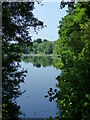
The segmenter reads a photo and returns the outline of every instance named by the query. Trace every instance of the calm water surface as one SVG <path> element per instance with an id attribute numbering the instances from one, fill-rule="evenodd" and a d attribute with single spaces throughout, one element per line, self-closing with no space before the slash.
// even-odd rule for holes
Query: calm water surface
<path id="1" fill-rule="evenodd" d="M 58 70 L 54 67 L 52 66 L 54 65 L 42 67 L 44 66 L 40 65 L 38 66 L 40 67 L 37 67 L 33 64 L 35 63 L 28 62 L 30 61 L 26 62 L 22 61 L 21 64 L 22 68 L 27 69 L 28 72 L 26 77 L 25 79 L 25 83 L 22 83 L 21 85 L 21 89 L 20 87 L 21 91 L 27 90 L 26 91 L 26 92 L 20 96 L 17 100 L 17 104 L 20 105 L 20 108 L 23 113 L 24 113 L 24 117 L 27 118 L 47 118 L 51 115 L 53 117 L 55 117 L 56 113 L 59 111 L 57 107 L 57 104 L 55 100 L 51 102 L 47 99 L 49 98 L 45 98 L 45 95 L 47 95 L 47 90 L 48 92 L 49 88 L 53 88 L 53 89 L 57 88 L 56 86 L 57 82 L 56 78 L 59 74 L 60 76 L 60 70 Z"/>

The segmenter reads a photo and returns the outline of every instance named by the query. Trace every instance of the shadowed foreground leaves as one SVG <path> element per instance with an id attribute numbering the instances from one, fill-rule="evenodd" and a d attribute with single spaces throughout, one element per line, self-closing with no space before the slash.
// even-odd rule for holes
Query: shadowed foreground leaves
<path id="1" fill-rule="evenodd" d="M 43 27 L 43 22 L 40 21 L 36 18 L 34 16 L 32 12 L 34 8 L 34 2 L 3 2 L 2 5 L 2 32 L 3 30 L 2 37 L 2 120 L 18 120 L 21 114 L 22 114 L 20 110 L 20 106 L 16 104 L 16 103 L 15 99 L 21 95 L 24 91 L 20 91 L 20 83 L 24 82 L 24 77 L 26 76 L 26 72 L 23 68 L 22 70 L 20 64 L 22 52 L 22 46 L 23 44 L 32 45 L 31 42 L 31 37 L 29 33 L 29 30 L 32 26 L 35 30 L 37 26 L 38 27 L 40 28 Z"/>

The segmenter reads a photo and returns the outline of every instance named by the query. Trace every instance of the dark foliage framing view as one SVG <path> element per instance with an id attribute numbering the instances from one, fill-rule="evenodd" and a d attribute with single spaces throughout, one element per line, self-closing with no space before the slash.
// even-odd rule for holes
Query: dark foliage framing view
<path id="1" fill-rule="evenodd" d="M 15 101 L 15 99 L 21 95 L 24 91 L 20 91 L 20 83 L 23 82 L 27 72 L 25 69 L 19 70 L 20 66 L 21 67 L 19 63 L 23 59 L 25 62 L 25 58 L 21 58 L 23 54 L 50 54 L 54 54 L 58 55 L 59 59 L 57 63 L 58 64 L 52 64 L 55 66 L 59 69 L 61 69 L 61 73 L 57 78 L 58 83 L 57 86 L 59 90 L 60 91 L 55 90 L 55 96 L 53 96 L 57 98 L 57 103 L 59 110 L 60 108 L 60 112 L 56 118 L 57 120 L 65 118 L 73 119 L 75 118 L 81 120 L 89 120 L 90 118 L 90 113 L 89 115 L 90 107 L 90 79 L 89 75 L 90 67 L 90 2 L 80 2 L 75 3 L 65 2 L 61 2 L 60 7 L 63 9 L 67 4 L 68 6 L 67 14 L 59 23 L 59 30 L 58 32 L 59 36 L 58 40 L 53 43 L 52 41 L 52 43 L 46 40 L 42 41 L 42 43 L 38 43 L 35 40 L 32 44 L 31 37 L 29 31 L 29 30 L 32 26 L 35 31 L 36 31 L 38 27 L 40 29 L 44 27 L 44 26 L 43 22 L 34 17 L 33 12 L 32 12 L 34 8 L 34 2 L 3 2 L 2 5 L 2 120 L 18 120 L 20 115 L 23 113 L 20 110 L 20 108 Z M 37 60 L 35 59 L 38 62 L 38 67 L 42 66 L 45 59 L 44 57 L 42 61 L 39 57 Z M 32 62 L 35 60 L 32 57 L 27 59 Z M 53 99 L 49 93 L 46 97 Z M 53 91 L 52 87 L 49 92 L 53 93 Z M 44 48 L 46 44 L 44 43 L 47 43 L 47 49 Z M 51 64 L 47 62 L 46 66 Z M 35 63 L 34 63 L 36 67 L 37 65 L 36 63 Z M 52 63 L 54 63 L 53 60 Z M 49 118 L 52 119 L 52 117 Z"/>

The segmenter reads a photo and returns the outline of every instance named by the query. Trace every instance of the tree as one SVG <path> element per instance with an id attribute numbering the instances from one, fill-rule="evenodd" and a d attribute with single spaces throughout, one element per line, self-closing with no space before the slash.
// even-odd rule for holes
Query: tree
<path id="1" fill-rule="evenodd" d="M 35 55 L 36 53 L 41 54 L 52 54 L 55 48 L 55 46 L 54 42 L 48 41 L 44 40 L 46 41 L 39 42 L 39 43 L 35 40 L 33 44 L 33 49 L 32 54 L 34 51 Z"/>
<path id="2" fill-rule="evenodd" d="M 41 38 L 37 38 L 39 39 L 35 40 L 35 42 L 40 43 L 42 43 L 42 39 Z"/>
<path id="3" fill-rule="evenodd" d="M 43 42 L 47 42 L 48 40 L 47 39 L 43 39 Z"/>
<path id="4" fill-rule="evenodd" d="M 3 110 L 2 112 L 3 118 L 1 119 L 6 120 L 15 120 L 13 119 L 17 120 L 19 115 L 21 114 L 19 110 L 20 108 L 15 102 L 15 98 L 22 94 L 23 93 L 19 90 L 21 81 L 22 82 L 24 82 L 24 79 L 26 71 L 24 70 L 19 71 L 20 64 L 19 63 L 21 59 L 22 49 L 22 47 L 24 44 L 31 45 L 31 37 L 29 33 L 29 31 L 30 27 L 34 27 L 34 29 L 38 26 L 39 28 L 43 27 L 43 22 L 42 22 L 35 18 L 32 12 L 34 8 L 34 2 L 3 2 L 2 5 L 2 29 L 3 33 L 2 40 L 2 78 L 3 82 L 2 86 L 3 90 L 2 89 L 3 105 Z M 13 109 L 14 107 L 15 111 Z"/>
<path id="5" fill-rule="evenodd" d="M 60 62 L 58 65 L 58 69 L 59 67 L 62 71 L 62 73 L 57 77 L 58 83 L 58 85 L 57 85 L 60 89 L 60 91 L 58 93 L 58 101 L 57 101 L 59 108 L 60 106 L 61 113 L 60 115 L 61 119 L 68 118 L 77 118 L 85 120 L 85 119 L 89 120 L 90 118 L 89 114 L 90 108 L 90 95 L 89 91 L 90 91 L 89 85 L 90 87 L 89 80 L 89 75 L 90 63 L 89 65 L 90 59 L 90 35 L 90 17 L 89 13 L 90 7 L 90 2 L 86 3 L 75 3 L 77 4 L 73 7 L 71 5 L 68 9 L 68 14 L 58 23 L 60 24 L 59 29 L 59 38 L 57 44 L 59 49 L 58 50 L 60 57 Z M 73 8 L 71 12 L 71 10 L 70 8 Z"/>

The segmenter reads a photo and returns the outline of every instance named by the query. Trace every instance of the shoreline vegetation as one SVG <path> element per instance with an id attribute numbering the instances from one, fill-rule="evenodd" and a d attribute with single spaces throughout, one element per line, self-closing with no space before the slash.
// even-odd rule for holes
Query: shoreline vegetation
<path id="1" fill-rule="evenodd" d="M 52 54 L 23 54 L 24 57 L 31 57 L 29 56 L 34 57 L 39 57 L 40 55 L 40 57 L 44 56 L 53 57 L 59 57 L 59 54 L 56 55 Z"/>
<path id="2" fill-rule="evenodd" d="M 23 54 L 29 54 L 31 56 L 59 56 L 58 53 L 59 55 L 58 50 L 57 42 L 55 41 L 51 41 L 44 39 L 43 41 L 41 38 L 37 38 L 39 39 L 34 40 L 32 44 L 32 46 L 23 45 L 22 50 Z"/>

